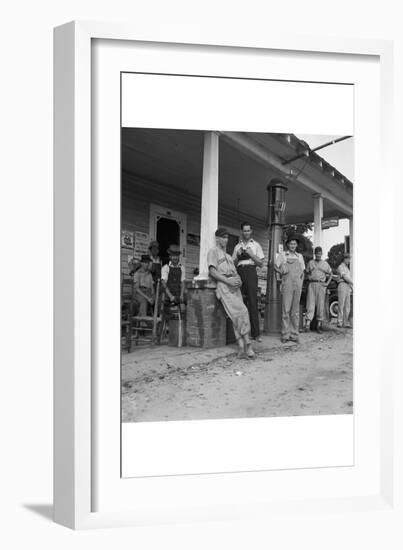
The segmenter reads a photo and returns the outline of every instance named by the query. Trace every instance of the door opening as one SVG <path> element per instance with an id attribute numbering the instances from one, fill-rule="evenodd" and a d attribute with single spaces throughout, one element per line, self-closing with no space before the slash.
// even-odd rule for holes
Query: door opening
<path id="1" fill-rule="evenodd" d="M 160 248 L 160 257 L 163 264 L 167 264 L 169 260 L 168 251 L 167 253 L 168 247 L 172 244 L 180 245 L 180 226 L 177 220 L 170 218 L 163 217 L 157 216 L 156 240 L 158 241 Z"/>
<path id="2" fill-rule="evenodd" d="M 186 214 L 153 204 L 150 204 L 150 229 L 149 234 L 150 240 L 157 240 L 160 248 L 160 257 L 163 264 L 168 262 L 169 259 L 167 251 L 170 244 L 175 244 L 180 246 L 181 254 L 181 263 L 185 268 L 186 264 L 186 247 L 187 225 L 187 219 Z"/>

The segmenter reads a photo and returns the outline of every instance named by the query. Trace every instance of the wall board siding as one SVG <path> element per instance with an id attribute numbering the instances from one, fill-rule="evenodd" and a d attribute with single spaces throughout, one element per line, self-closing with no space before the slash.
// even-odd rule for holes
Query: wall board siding
<path id="1" fill-rule="evenodd" d="M 154 182 L 144 180 L 124 173 L 122 180 L 122 230 L 149 232 L 150 203 L 157 204 L 164 207 L 185 213 L 187 217 L 187 232 L 196 235 L 200 235 L 200 215 L 201 203 L 200 198 L 177 189 Z M 219 205 L 219 225 L 226 226 L 232 235 L 240 235 L 240 224 L 239 219 L 250 221 L 254 231 L 253 237 L 261 244 L 265 257 L 265 265 L 267 261 L 268 245 L 268 231 L 266 225 L 266 220 L 261 220 L 246 218 L 241 214 L 222 205 Z M 193 270 L 199 266 L 199 246 L 192 244 L 187 244 L 186 261 L 186 279 L 194 278 Z M 266 274 L 267 270 L 266 266 L 258 271 L 259 285 L 264 293 L 266 292 Z M 122 272 L 128 273 L 127 257 L 131 254 L 129 249 L 122 248 Z"/>

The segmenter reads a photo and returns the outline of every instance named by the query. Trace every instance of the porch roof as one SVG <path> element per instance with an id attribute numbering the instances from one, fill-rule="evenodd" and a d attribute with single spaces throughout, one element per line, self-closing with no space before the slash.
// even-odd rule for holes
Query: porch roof
<path id="1" fill-rule="evenodd" d="M 282 176 L 286 181 L 288 188 L 286 214 L 286 223 L 313 222 L 313 193 L 321 193 L 324 197 L 324 217 L 337 217 L 344 218 L 352 215 L 353 183 L 316 153 L 284 166 L 281 161 L 291 158 L 306 148 L 306 143 L 291 134 L 248 133 L 218 132 L 220 136 L 219 205 L 239 212 L 240 217 L 247 216 L 266 221 L 268 213 L 266 188 L 272 178 Z M 201 195 L 203 156 L 203 131 L 129 128 L 122 128 L 122 170 L 141 178 L 174 187 L 197 197 Z"/>

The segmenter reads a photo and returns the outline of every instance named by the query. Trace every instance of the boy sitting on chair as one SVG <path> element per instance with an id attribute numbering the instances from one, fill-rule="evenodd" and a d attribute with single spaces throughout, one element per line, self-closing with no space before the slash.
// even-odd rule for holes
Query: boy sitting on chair
<path id="1" fill-rule="evenodd" d="M 139 307 L 138 316 L 147 316 L 147 311 L 150 305 L 154 303 L 155 296 L 153 278 L 150 271 L 151 259 L 148 255 L 142 255 L 140 261 L 141 265 L 139 269 L 135 272 L 133 276 L 135 299 Z"/>
<path id="2" fill-rule="evenodd" d="M 171 244 L 168 249 L 169 259 L 169 263 L 163 266 L 161 272 L 161 282 L 163 291 L 166 295 L 165 302 L 165 309 L 169 309 L 170 305 L 184 304 L 185 276 L 185 268 L 180 263 L 180 246 L 173 244 Z"/>

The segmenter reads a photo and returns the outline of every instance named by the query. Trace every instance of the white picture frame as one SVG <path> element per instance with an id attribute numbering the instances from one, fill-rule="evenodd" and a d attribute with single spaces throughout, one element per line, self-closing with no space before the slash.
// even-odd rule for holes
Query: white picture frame
<path id="1" fill-rule="evenodd" d="M 392 111 L 392 44 L 385 41 L 278 35 L 258 36 L 253 40 L 230 36 L 228 31 L 221 38 L 209 36 L 208 32 L 197 38 L 185 35 L 159 36 L 124 25 L 104 23 L 72 22 L 55 29 L 55 150 L 55 304 L 54 491 L 55 521 L 72 528 L 84 528 L 229 518 L 245 518 L 278 512 L 293 513 L 303 509 L 309 500 L 311 513 L 349 509 L 353 511 L 387 511 L 392 514 L 400 514 L 394 503 L 399 490 L 394 473 L 394 442 L 392 417 L 399 413 L 394 405 L 393 379 L 398 357 L 393 347 L 384 347 L 382 368 L 376 390 L 380 400 L 379 471 L 379 490 L 363 490 L 355 495 L 341 495 L 337 498 L 288 497 L 283 501 L 268 501 L 257 489 L 266 482 L 264 472 L 223 474 L 205 476 L 213 493 L 225 490 L 231 492 L 231 501 L 225 509 L 212 505 L 207 510 L 205 501 L 188 503 L 182 498 L 186 491 L 175 493 L 175 479 L 143 478 L 128 492 L 158 495 L 158 491 L 171 491 L 170 506 L 149 498 L 146 505 L 122 505 L 115 491 L 106 511 L 94 511 L 94 481 L 97 477 L 96 464 L 93 453 L 96 416 L 92 412 L 97 395 L 93 369 L 96 353 L 93 337 L 94 296 L 97 290 L 97 277 L 92 268 L 95 252 L 92 239 L 98 207 L 92 191 L 91 122 L 92 98 L 91 94 L 92 44 L 94 40 L 120 40 L 147 43 L 175 43 L 178 48 L 194 48 L 195 52 L 207 47 L 218 52 L 223 48 L 241 48 L 244 55 L 253 57 L 257 51 L 272 50 L 312 55 L 318 52 L 335 60 L 345 56 L 362 56 L 366 58 L 377 58 L 380 70 L 380 144 L 377 148 L 386 172 L 390 170 Z M 380 206 L 379 223 L 374 231 L 382 243 L 386 232 L 384 224 L 390 214 L 386 205 L 393 204 L 394 192 L 392 177 L 386 177 L 384 185 L 385 200 Z M 382 274 L 382 285 L 378 283 L 379 313 L 387 316 L 386 289 L 393 280 L 389 274 Z M 181 486 L 191 485 L 198 476 L 178 476 Z M 245 498 L 239 489 L 248 482 L 256 488 Z M 385 244 L 382 254 L 392 252 L 390 244 Z M 383 329 L 381 339 L 387 344 L 388 333 Z M 303 476 L 302 472 L 294 470 L 293 477 Z M 129 480 L 121 480 L 120 484 L 128 484 Z"/>

